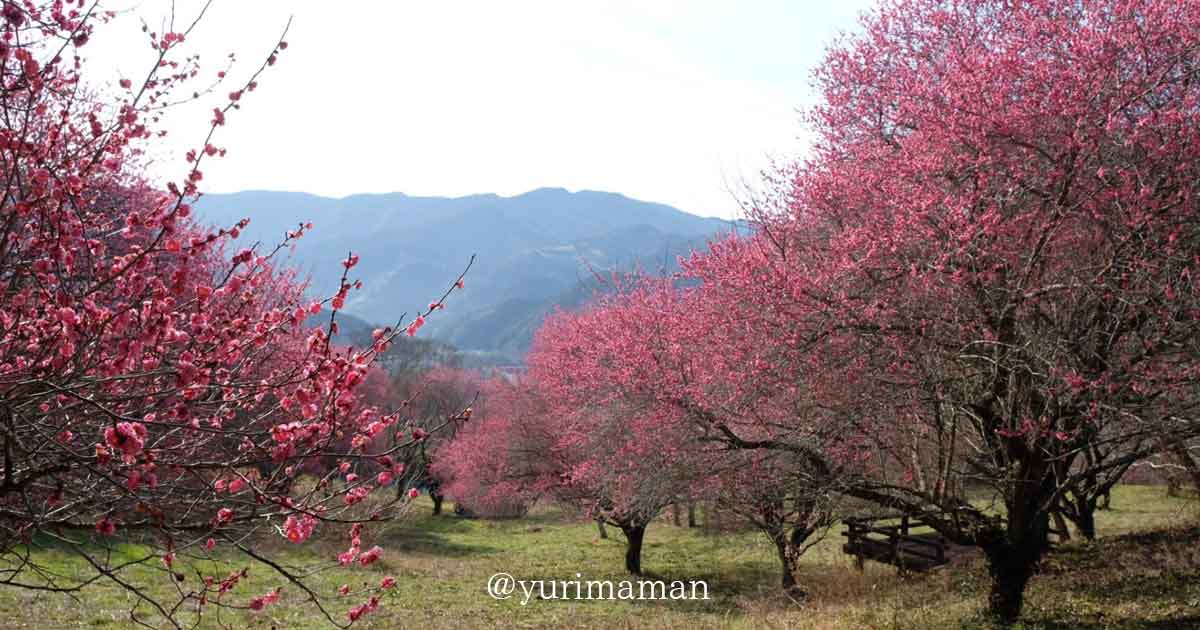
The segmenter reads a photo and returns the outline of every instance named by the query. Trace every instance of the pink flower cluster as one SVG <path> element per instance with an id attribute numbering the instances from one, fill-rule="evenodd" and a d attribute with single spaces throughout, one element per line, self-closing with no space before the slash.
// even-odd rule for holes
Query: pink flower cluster
<path id="1" fill-rule="evenodd" d="M 249 604 L 249 608 L 255 611 L 259 611 L 269 605 L 276 603 L 279 597 L 279 590 L 278 588 L 263 595 L 259 596 L 252 599 Z"/>
<path id="2" fill-rule="evenodd" d="M 284 527 L 284 532 L 289 541 L 296 543 L 301 543 L 309 538 L 317 525 L 318 520 L 309 514 L 291 514 L 286 520 Z"/>
<path id="3" fill-rule="evenodd" d="M 147 431 L 145 425 L 139 422 L 118 422 L 115 427 L 109 427 L 104 430 L 105 443 L 114 450 L 123 452 L 126 459 L 131 459 L 137 456 L 144 448 Z"/>
<path id="4" fill-rule="evenodd" d="M 372 596 L 367 603 L 352 608 L 348 613 L 348 617 L 351 622 L 357 621 L 359 619 L 365 614 L 373 612 L 378 609 L 379 601 L 378 597 Z"/>

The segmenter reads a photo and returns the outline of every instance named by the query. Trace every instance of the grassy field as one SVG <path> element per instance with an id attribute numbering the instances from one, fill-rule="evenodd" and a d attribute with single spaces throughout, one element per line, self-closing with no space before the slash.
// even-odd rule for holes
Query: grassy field
<path id="1" fill-rule="evenodd" d="M 382 607 L 361 625 L 370 628 L 568 627 L 581 628 L 973 628 L 982 625 L 979 609 L 987 589 L 986 571 L 976 558 L 926 575 L 901 579 L 891 568 L 870 563 L 861 574 L 840 551 L 841 537 L 836 529 L 804 557 L 800 579 L 810 597 L 796 602 L 778 591 L 778 570 L 772 547 L 756 532 L 715 535 L 659 523 L 648 530 L 642 566 L 663 580 L 706 580 L 711 591 L 709 601 L 584 601 L 534 600 L 523 606 L 519 596 L 496 602 L 484 592 L 488 576 L 502 571 L 521 579 L 622 580 L 623 537 L 614 529 L 609 540 L 598 540 L 594 524 L 571 521 L 550 508 L 521 520 L 495 522 L 428 516 L 427 505 L 421 505 L 408 519 L 378 528 L 375 539 L 387 549 L 382 560 L 367 568 L 326 570 L 313 578 L 318 587 L 331 594 L 340 584 L 375 584 L 385 575 L 395 575 L 399 586 L 385 595 Z M 1100 542 L 1067 544 L 1053 552 L 1028 592 L 1025 628 L 1200 628 L 1200 517 L 1197 500 L 1168 498 L 1159 487 L 1125 486 L 1113 494 L 1113 509 L 1099 514 Z M 0 588 L 0 628 L 128 628 L 133 597 L 118 587 L 102 584 L 75 597 Z M 202 620 L 201 627 L 270 628 L 327 627 L 295 587 L 285 587 L 279 604 L 260 612 L 226 610 Z M 326 566 L 343 542 L 332 540 L 302 547 L 267 541 L 290 566 Z M 280 584 L 268 568 L 250 564 L 250 579 L 235 590 L 233 599 L 243 602 Z M 82 572 L 81 562 L 63 552 L 43 548 L 36 554 L 64 574 Z M 159 571 L 148 567 L 131 578 L 154 589 L 173 589 Z M 196 567 L 221 576 L 247 563 L 231 557 L 225 566 Z M 342 620 L 354 601 L 335 601 L 330 610 Z M 131 545 L 121 550 L 132 555 L 140 550 Z"/>

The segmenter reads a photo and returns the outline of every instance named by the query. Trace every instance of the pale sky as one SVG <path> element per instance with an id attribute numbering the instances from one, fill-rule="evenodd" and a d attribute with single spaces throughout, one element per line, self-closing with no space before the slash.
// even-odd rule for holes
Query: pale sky
<path id="1" fill-rule="evenodd" d="M 816 2 L 789 0 L 550 0 L 546 1 L 360 0 L 215 0 L 207 16 L 186 44 L 215 72 L 225 54 L 237 51 L 240 60 L 230 78 L 239 80 L 259 64 L 288 19 L 293 16 L 288 49 L 220 132 L 215 144 L 229 147 L 229 156 L 206 165 L 202 189 L 217 192 L 257 189 L 301 191 L 330 196 L 375 192 L 452 196 L 491 192 L 509 196 L 544 186 L 611 191 L 708 216 L 732 217 L 737 213 L 736 192 L 756 182 L 770 159 L 802 155 L 806 136 L 796 111 L 814 101 L 809 73 L 837 34 L 857 28 L 857 14 L 871 5 L 867 0 Z M 87 48 L 93 80 L 144 76 L 149 53 L 136 16 L 144 17 L 154 29 L 170 11 L 169 0 L 126 3 L 130 14 L 102 30 Z M 169 119 L 167 152 L 177 157 L 203 139 L 215 98 L 195 107 L 177 109 Z M 177 14 L 192 16 L 201 3 L 197 0 L 178 0 Z M 155 167 L 164 174 L 182 172 L 165 157 Z"/>

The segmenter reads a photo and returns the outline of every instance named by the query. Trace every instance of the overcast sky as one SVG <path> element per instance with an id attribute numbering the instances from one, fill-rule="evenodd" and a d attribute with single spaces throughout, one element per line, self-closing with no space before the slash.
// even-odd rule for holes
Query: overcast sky
<path id="1" fill-rule="evenodd" d="M 289 48 L 242 109 L 231 114 L 216 143 L 230 148 L 227 158 L 207 165 L 202 189 L 217 192 L 256 189 L 304 191 L 328 196 L 397 191 L 415 195 L 455 196 L 485 192 L 510 195 L 545 186 L 613 191 L 703 215 L 729 217 L 736 213 L 735 193 L 747 182 L 753 184 L 770 157 L 796 156 L 804 151 L 804 131 L 796 112 L 814 99 L 809 74 L 838 33 L 857 28 L 856 15 L 870 4 L 864 0 L 808 3 L 792 0 L 550 0 L 546 1 L 358 0 L 217 0 L 188 43 L 214 73 L 223 55 L 236 51 L 241 61 L 233 76 L 242 77 L 259 63 L 290 16 Z M 169 11 L 169 0 L 144 0 L 87 46 L 95 77 L 144 76 L 148 56 L 137 15 L 156 26 Z M 213 100 L 198 108 L 176 110 L 167 125 L 176 155 L 203 139 Z M 177 13 L 194 14 L 200 1 L 179 0 Z M 163 158 L 155 168 L 171 174 L 180 168 Z"/>

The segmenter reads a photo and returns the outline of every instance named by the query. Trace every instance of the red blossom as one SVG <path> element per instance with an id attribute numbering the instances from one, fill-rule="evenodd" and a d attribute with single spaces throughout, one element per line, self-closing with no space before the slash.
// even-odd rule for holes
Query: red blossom
<path id="1" fill-rule="evenodd" d="M 375 546 L 360 555 L 358 559 L 359 563 L 363 566 L 369 565 L 376 561 L 382 555 L 382 548 Z"/>

